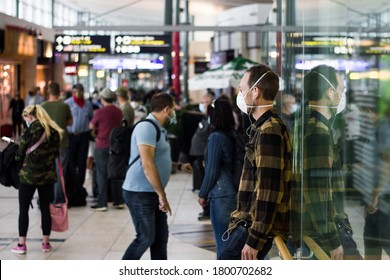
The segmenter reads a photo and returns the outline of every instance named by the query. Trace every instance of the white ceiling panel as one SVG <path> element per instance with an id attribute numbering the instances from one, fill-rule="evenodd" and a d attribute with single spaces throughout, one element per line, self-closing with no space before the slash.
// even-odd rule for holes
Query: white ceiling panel
<path id="1" fill-rule="evenodd" d="M 390 0 L 296 0 L 296 25 L 327 26 L 343 26 L 364 24 L 372 18 L 374 14 L 390 10 Z M 77 10 L 89 12 L 94 15 L 90 18 L 98 18 L 104 20 L 107 25 L 163 25 L 164 21 L 164 12 L 165 0 L 60 0 L 56 0 Z M 263 2 L 271 2 L 269 0 L 189 0 L 189 14 L 194 17 L 195 25 L 213 25 L 218 14 L 227 9 L 244 5 Z M 184 6 L 184 0 L 182 0 L 180 5 Z M 177 0 L 173 0 L 173 7 Z M 283 3 L 291 0 L 282 0 Z M 386 25 L 382 21 L 381 26 Z"/>

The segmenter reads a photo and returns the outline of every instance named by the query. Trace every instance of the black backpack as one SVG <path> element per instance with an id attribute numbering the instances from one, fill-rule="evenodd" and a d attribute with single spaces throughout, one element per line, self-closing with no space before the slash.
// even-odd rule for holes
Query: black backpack
<path id="1" fill-rule="evenodd" d="M 19 146 L 11 141 L 6 147 L 3 151 L 0 151 L 0 183 L 3 185 L 8 187 L 13 186 L 14 188 L 18 188 L 19 180 L 19 176 L 18 174 L 20 169 L 15 159 L 15 156 Z"/>
<path id="2" fill-rule="evenodd" d="M 131 138 L 131 136 L 135 126 L 142 122 L 149 122 L 155 126 L 157 132 L 156 141 L 157 142 L 159 141 L 161 132 L 159 128 L 154 121 L 148 119 L 144 119 L 139 121 L 132 126 L 127 126 L 126 120 L 122 120 L 122 125 L 113 129 L 110 134 L 109 141 L 109 148 L 108 171 L 108 179 L 119 179 L 124 180 L 128 169 L 134 163 L 140 158 L 139 154 L 129 165 Z"/>
<path id="3" fill-rule="evenodd" d="M 237 191 L 238 191 L 240 183 L 242 171 L 244 163 L 244 159 L 246 151 L 245 147 L 246 145 L 246 140 L 243 134 L 242 134 L 235 130 L 233 130 L 232 133 L 228 133 L 222 132 L 233 141 L 234 147 L 233 162 L 232 166 L 228 166 L 226 167 L 230 172 L 232 176 L 233 182 L 233 184 Z"/>

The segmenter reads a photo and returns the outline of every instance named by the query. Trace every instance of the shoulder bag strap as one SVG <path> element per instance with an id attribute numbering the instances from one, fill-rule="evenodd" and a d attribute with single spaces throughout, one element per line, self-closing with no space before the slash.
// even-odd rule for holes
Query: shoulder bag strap
<path id="1" fill-rule="evenodd" d="M 155 128 L 157 133 L 156 138 L 156 142 L 158 142 L 160 138 L 161 134 L 161 132 L 158 126 L 152 120 L 148 119 L 142 119 L 134 125 L 134 126 L 140 123 L 141 122 L 146 122 L 144 121 L 151 123 Z M 127 169 L 128 171 L 129 169 L 136 161 L 140 159 L 140 154 L 138 154 L 128 166 Z M 130 138 L 130 142 L 131 144 L 131 140 Z"/>
<path id="2" fill-rule="evenodd" d="M 60 177 L 61 184 L 63 193 L 64 194 L 65 202 L 66 203 L 68 203 L 68 199 L 66 194 L 64 178 L 62 165 L 60 160 L 58 156 L 56 159 L 57 161 Z"/>
<path id="3" fill-rule="evenodd" d="M 29 147 L 26 151 L 26 153 L 27 155 L 31 153 L 35 150 L 41 145 L 44 140 L 46 136 L 46 132 L 44 132 L 38 141 L 33 145 Z"/>

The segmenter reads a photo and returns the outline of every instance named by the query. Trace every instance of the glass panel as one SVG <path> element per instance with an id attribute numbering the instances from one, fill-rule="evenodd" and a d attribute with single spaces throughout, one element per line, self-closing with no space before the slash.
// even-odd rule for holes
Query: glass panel
<path id="1" fill-rule="evenodd" d="M 305 241 L 308 235 L 332 258 L 348 258 L 355 259 L 363 256 L 367 258 L 389 258 L 390 222 L 390 96 L 389 92 L 390 80 L 389 34 L 383 31 L 389 20 L 389 12 L 368 14 L 356 12 L 376 8 L 363 1 L 346 1 L 342 3 L 322 0 L 313 1 L 305 0 L 296 0 L 295 4 L 296 8 L 296 22 L 294 26 L 303 26 L 302 31 L 298 27 L 291 33 L 283 33 L 284 46 L 282 54 L 278 49 L 278 35 L 276 35 L 276 44 L 270 43 L 283 58 L 282 75 L 285 81 L 286 88 L 282 95 L 282 109 L 292 102 L 288 95 L 293 94 L 301 107 L 295 114 L 295 121 L 291 136 L 294 152 L 294 165 L 292 185 L 292 235 L 297 255 L 311 257 L 313 252 Z M 277 67 L 279 63 L 271 61 Z"/>

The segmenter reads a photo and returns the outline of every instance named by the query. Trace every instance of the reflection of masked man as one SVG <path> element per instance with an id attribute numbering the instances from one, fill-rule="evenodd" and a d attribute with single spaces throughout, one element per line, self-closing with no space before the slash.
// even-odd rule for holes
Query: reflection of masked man
<path id="1" fill-rule="evenodd" d="M 293 230 L 294 238 L 300 238 L 307 235 L 313 238 L 329 255 L 333 259 L 362 259 L 352 238 L 352 230 L 344 210 L 344 184 L 340 158 L 340 152 L 336 145 L 333 124 L 335 119 L 335 115 L 340 113 L 344 110 L 346 103 L 345 89 L 342 77 L 333 67 L 321 65 L 312 69 L 304 78 L 304 91 L 310 106 L 304 112 L 304 128 L 299 120 L 297 128 L 299 133 L 295 134 L 294 144 L 295 166 L 303 168 L 303 173 L 295 177 L 302 181 L 303 190 L 300 183 L 293 188 L 292 192 L 294 216 L 293 227 L 299 226 Z M 303 139 L 303 148 L 300 147 Z M 297 175 L 297 170 L 293 172 Z"/>

